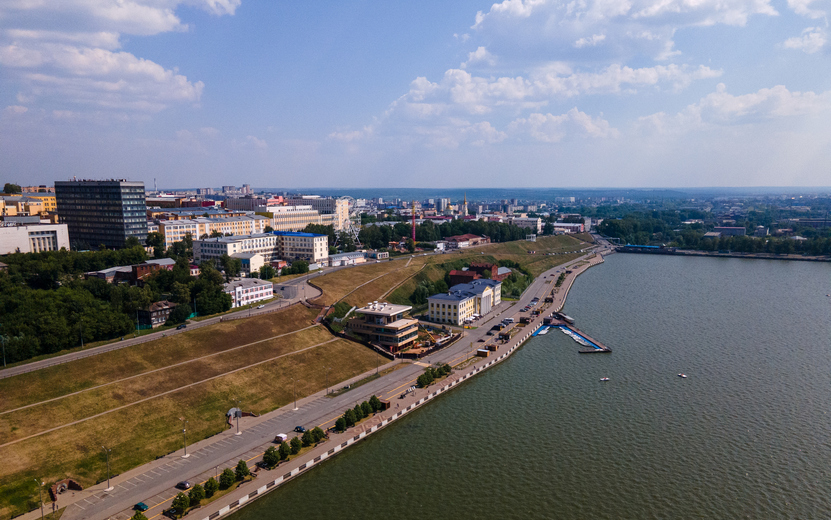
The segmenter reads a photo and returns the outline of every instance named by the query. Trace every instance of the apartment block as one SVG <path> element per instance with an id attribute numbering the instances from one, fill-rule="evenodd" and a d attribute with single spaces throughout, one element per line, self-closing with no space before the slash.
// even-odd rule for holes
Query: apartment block
<path id="1" fill-rule="evenodd" d="M 80 181 L 55 181 L 56 206 L 62 223 L 67 224 L 70 242 L 73 247 L 97 247 L 102 244 L 112 248 L 123 247 L 128 238 L 133 237 L 143 244 L 147 237 L 147 225 L 144 183 L 121 180 L 109 180 L 103 181 L 84 180 Z"/>
<path id="2" fill-rule="evenodd" d="M 266 217 L 256 215 L 252 216 L 217 218 L 201 218 L 161 221 L 159 223 L 159 232 L 165 236 L 165 247 L 168 247 L 174 243 L 183 239 L 189 233 L 194 240 L 209 236 L 214 232 L 234 236 L 260 234 L 265 232 L 265 228 L 271 224 L 271 220 Z"/>

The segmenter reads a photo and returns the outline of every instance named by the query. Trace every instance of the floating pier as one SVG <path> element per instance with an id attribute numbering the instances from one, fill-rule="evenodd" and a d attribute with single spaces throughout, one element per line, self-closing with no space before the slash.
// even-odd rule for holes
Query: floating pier
<path id="1" fill-rule="evenodd" d="M 585 347 L 577 352 L 582 353 L 612 353 L 611 349 L 583 332 L 569 323 L 559 317 L 559 313 L 554 313 L 544 319 L 544 325 L 539 328 L 533 335 L 535 336 L 546 333 L 548 328 L 558 328 L 571 337 L 579 344 Z"/>

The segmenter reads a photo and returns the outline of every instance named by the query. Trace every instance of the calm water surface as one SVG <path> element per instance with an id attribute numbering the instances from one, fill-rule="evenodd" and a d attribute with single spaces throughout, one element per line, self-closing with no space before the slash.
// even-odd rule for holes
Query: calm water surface
<path id="1" fill-rule="evenodd" d="M 401 519 L 518 518 L 831 518 L 831 296 L 831 265 L 816 263 L 668 257 L 617 254 L 581 276 L 570 293 L 565 311 L 577 319 L 577 326 L 614 349 L 612 355 L 578 355 L 578 345 L 557 330 L 533 339 L 506 361 L 240 511 L 234 520 L 278 519 L 389 518 Z"/>

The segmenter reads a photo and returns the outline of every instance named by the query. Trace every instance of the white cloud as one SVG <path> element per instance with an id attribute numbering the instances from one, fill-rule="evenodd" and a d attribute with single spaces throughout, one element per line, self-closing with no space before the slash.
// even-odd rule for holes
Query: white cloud
<path id="1" fill-rule="evenodd" d="M 812 54 L 822 49 L 827 42 L 825 31 L 821 28 L 817 27 L 810 27 L 803 30 L 800 37 L 793 37 L 783 42 L 784 48 L 800 50 L 808 54 Z"/>
<path id="2" fill-rule="evenodd" d="M 460 65 L 463 70 L 469 65 L 480 63 L 484 63 L 490 66 L 494 66 L 496 63 L 495 57 L 483 46 L 479 46 L 475 51 L 469 53 L 468 60 Z"/>
<path id="3" fill-rule="evenodd" d="M 330 133 L 328 137 L 333 140 L 350 143 L 349 142 L 362 140 L 372 135 L 374 130 L 372 126 L 369 125 L 360 130 L 337 132 Z"/>
<path id="4" fill-rule="evenodd" d="M 4 108 L 4 113 L 13 115 L 17 115 L 25 113 L 28 111 L 28 108 L 23 106 L 17 105 L 11 105 Z"/>
<path id="5" fill-rule="evenodd" d="M 826 18 L 827 14 L 827 11 L 820 9 L 814 9 L 810 6 L 815 3 L 820 3 L 816 0 L 788 0 L 788 5 L 795 13 L 809 18 L 816 19 Z"/>
<path id="6" fill-rule="evenodd" d="M 257 149 L 262 150 L 266 150 L 268 147 L 267 143 L 263 140 L 251 135 L 246 137 L 246 141 L 251 145 Z"/>
<path id="7" fill-rule="evenodd" d="M 574 42 L 574 47 L 578 48 L 589 47 L 593 47 L 598 45 L 606 39 L 606 34 L 595 34 L 590 37 L 583 37 Z"/>
<path id="8" fill-rule="evenodd" d="M 601 118 L 593 118 L 575 107 L 564 114 L 555 116 L 551 114 L 534 113 L 525 118 L 516 119 L 509 125 L 509 129 L 512 133 L 527 134 L 539 141 L 550 143 L 555 143 L 560 141 L 568 135 L 576 135 L 585 137 L 604 138 L 614 138 L 619 136 L 619 131 L 611 127 L 608 121 Z"/>

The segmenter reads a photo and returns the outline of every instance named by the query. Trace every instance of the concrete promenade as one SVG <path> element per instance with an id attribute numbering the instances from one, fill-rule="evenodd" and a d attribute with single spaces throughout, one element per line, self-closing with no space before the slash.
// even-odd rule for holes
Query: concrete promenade
<path id="1" fill-rule="evenodd" d="M 485 336 L 491 325 L 506 317 L 514 317 L 518 321 L 519 309 L 536 296 L 542 301 L 552 290 L 559 273 L 578 263 L 583 263 L 568 276 L 544 314 L 562 308 L 574 278 L 591 266 L 603 261 L 594 251 L 582 257 L 547 271 L 532 283 L 518 302 L 504 302 L 473 330 L 467 330 L 462 340 L 415 363 L 392 362 L 382 368 L 402 364 L 398 370 L 334 397 L 319 392 L 298 401 L 296 409 L 288 405 L 257 418 L 240 419 L 241 436 L 232 428 L 212 437 L 188 446 L 188 457 L 183 459 L 181 450 L 112 478 L 113 491 L 105 492 L 106 482 L 81 491 L 61 495 L 58 507 L 67 507 L 62 518 L 66 520 L 115 518 L 121 520 L 133 516 L 132 505 L 141 500 L 149 505 L 148 518 L 158 517 L 177 493 L 173 486 L 179 481 L 203 482 L 228 467 L 233 468 L 241 458 L 253 466 L 278 432 L 289 434 L 295 426 L 330 428 L 344 410 L 374 395 L 391 400 L 392 408 L 371 418 L 341 434 L 332 433 L 328 441 L 270 471 L 260 470 L 257 478 L 215 501 L 189 513 L 190 517 L 214 519 L 229 512 L 306 471 L 354 443 L 379 430 L 478 373 L 507 358 L 542 324 L 543 315 L 535 317 L 531 323 L 517 328 L 519 332 L 487 357 L 453 373 L 445 379 L 427 389 L 419 389 L 402 399 L 396 397 L 413 384 L 429 363 L 459 364 L 473 355 L 476 348 L 494 342 L 495 337 Z M 18 518 L 33 520 L 41 516 L 37 509 Z M 340 385 L 367 378 L 370 372 Z"/>

